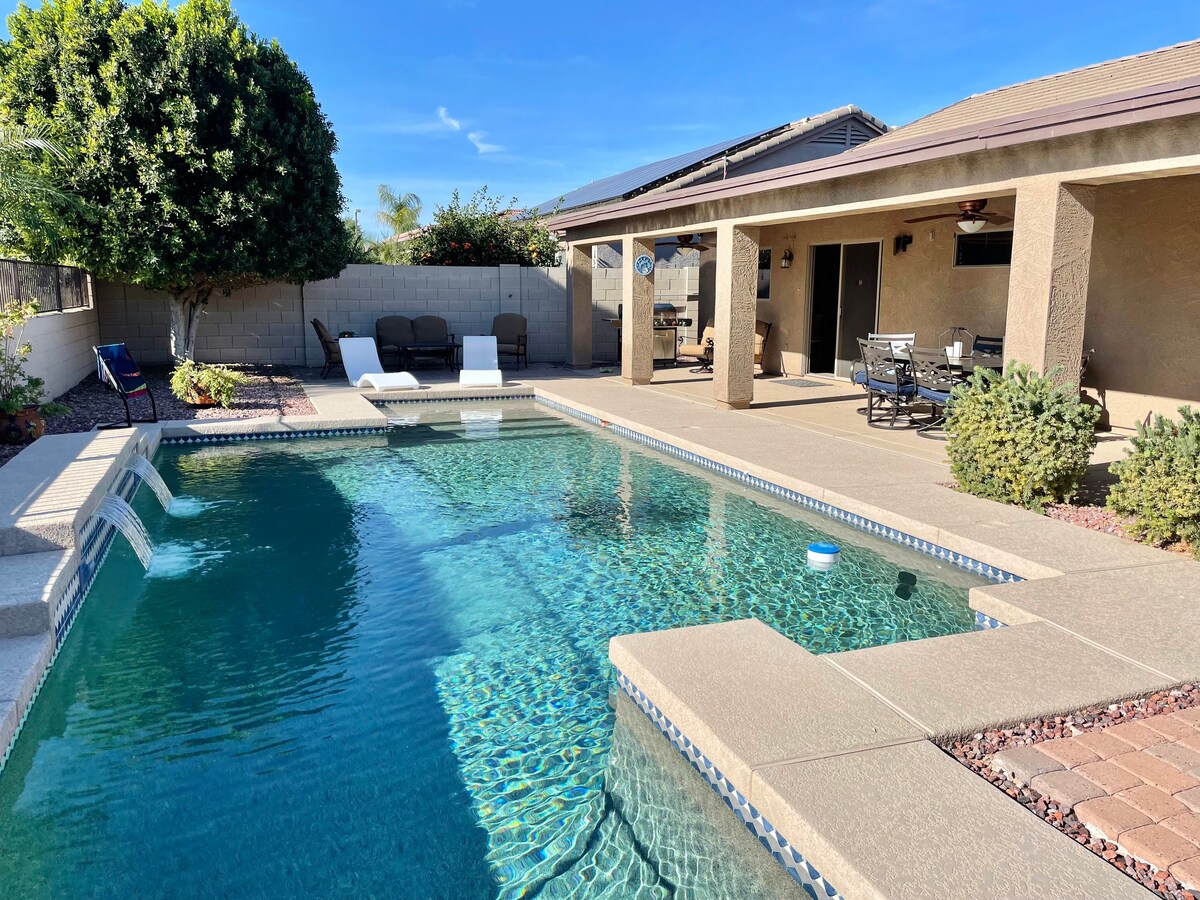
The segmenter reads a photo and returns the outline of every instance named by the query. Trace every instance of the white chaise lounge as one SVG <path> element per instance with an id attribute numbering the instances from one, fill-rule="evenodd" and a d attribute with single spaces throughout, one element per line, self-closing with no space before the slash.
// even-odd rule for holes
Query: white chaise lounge
<path id="1" fill-rule="evenodd" d="M 358 388 L 372 387 L 377 391 L 384 391 L 406 389 L 416 389 L 421 386 L 412 375 L 406 372 L 385 373 L 379 358 L 375 340 L 367 337 L 339 338 L 342 361 L 349 383 Z"/>
<path id="2" fill-rule="evenodd" d="M 463 336 L 463 364 L 459 374 L 461 387 L 503 387 L 503 377 L 498 365 L 498 355 L 497 340 L 495 336 Z"/>

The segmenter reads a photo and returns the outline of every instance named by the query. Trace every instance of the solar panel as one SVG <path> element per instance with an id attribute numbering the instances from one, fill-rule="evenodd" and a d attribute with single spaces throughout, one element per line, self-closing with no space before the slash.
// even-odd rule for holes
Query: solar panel
<path id="1" fill-rule="evenodd" d="M 651 163 L 614 175 L 603 178 L 569 192 L 562 197 L 561 204 L 557 198 L 540 204 L 536 209 L 541 214 L 553 212 L 556 208 L 560 211 L 622 197 L 663 178 L 721 154 L 734 147 L 776 131 L 776 127 L 766 130 L 728 140 L 673 157 Z"/>

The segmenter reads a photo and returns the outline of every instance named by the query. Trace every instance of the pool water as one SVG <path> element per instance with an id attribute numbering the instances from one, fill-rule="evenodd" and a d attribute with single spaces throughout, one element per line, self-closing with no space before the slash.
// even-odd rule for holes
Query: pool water
<path id="1" fill-rule="evenodd" d="M 394 408 L 398 426 L 386 436 L 162 448 L 155 462 L 179 500 L 169 516 L 145 490 L 134 501 L 157 547 L 149 576 L 118 538 L 0 776 L 0 893 L 21 898 L 235 897 L 628 898 L 783 896 L 799 889 L 756 844 L 743 859 L 728 832 L 741 827 L 674 751 L 628 737 L 651 726 L 634 711 L 615 722 L 606 644 L 612 635 L 755 616 L 818 654 L 971 630 L 967 592 L 979 579 L 524 402 L 488 406 L 426 405 Z M 841 561 L 830 574 L 809 570 L 804 549 L 817 539 L 841 545 Z"/>

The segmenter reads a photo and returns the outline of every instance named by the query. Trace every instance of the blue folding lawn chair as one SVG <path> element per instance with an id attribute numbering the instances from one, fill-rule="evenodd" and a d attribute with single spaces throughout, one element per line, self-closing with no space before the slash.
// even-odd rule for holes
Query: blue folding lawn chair
<path id="1" fill-rule="evenodd" d="M 125 412 L 125 420 L 97 425 L 101 429 L 124 427 L 131 427 L 136 423 L 156 423 L 158 419 L 155 401 L 147 383 L 137 363 L 132 357 L 124 343 L 118 343 L 93 347 L 97 362 L 97 375 L 100 381 L 114 389 L 122 399 Z M 129 399 L 145 395 L 150 401 L 151 419 L 132 419 L 130 410 Z"/>

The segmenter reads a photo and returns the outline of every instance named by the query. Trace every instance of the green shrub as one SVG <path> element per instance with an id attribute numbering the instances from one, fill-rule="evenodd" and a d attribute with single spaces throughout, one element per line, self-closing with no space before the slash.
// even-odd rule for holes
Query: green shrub
<path id="1" fill-rule="evenodd" d="M 190 359 L 176 366 L 172 373 L 170 381 L 171 392 L 179 399 L 190 404 L 205 405 L 206 396 L 224 408 L 231 407 L 236 395 L 237 388 L 246 383 L 247 379 L 244 374 L 223 366 L 195 362 Z"/>
<path id="2" fill-rule="evenodd" d="M 1023 364 L 1012 364 L 1003 375 L 980 368 L 963 384 L 955 387 L 947 418 L 948 449 L 953 474 L 962 489 L 978 496 L 1036 509 L 1071 499 L 1085 473 L 1096 440 L 1094 430 L 1099 413 L 1098 408 L 1081 403 L 1074 384 L 1055 385 L 1052 375 L 1040 376 Z"/>
<path id="3" fill-rule="evenodd" d="M 1128 530 L 1135 537 L 1149 543 L 1187 542 L 1200 553 L 1200 414 L 1187 405 L 1179 409 L 1179 422 L 1158 415 L 1150 428 L 1140 424 L 1127 457 L 1112 464 L 1109 470 L 1119 479 L 1109 492 L 1108 507 L 1116 513 L 1135 518 Z"/>

